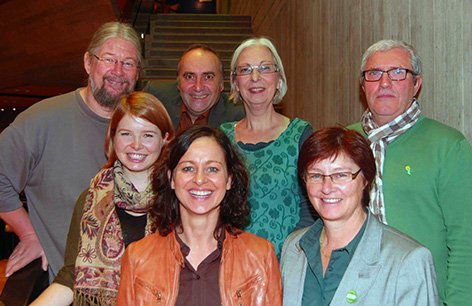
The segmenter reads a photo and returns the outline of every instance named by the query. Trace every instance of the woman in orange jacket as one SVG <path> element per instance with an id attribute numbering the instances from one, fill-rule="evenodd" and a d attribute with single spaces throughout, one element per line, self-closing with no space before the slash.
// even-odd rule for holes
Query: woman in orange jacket
<path id="1" fill-rule="evenodd" d="M 157 226 L 157 232 L 129 246 L 123 258 L 121 279 L 117 303 L 121 305 L 281 305 L 281 284 L 279 268 L 272 244 L 266 240 L 241 230 L 247 225 L 250 211 L 247 201 L 248 183 L 248 174 L 241 159 L 224 133 L 216 129 L 204 126 L 196 126 L 184 132 L 170 144 L 170 148 L 166 153 L 163 163 L 154 174 L 153 187 L 158 196 L 152 212 Z"/>

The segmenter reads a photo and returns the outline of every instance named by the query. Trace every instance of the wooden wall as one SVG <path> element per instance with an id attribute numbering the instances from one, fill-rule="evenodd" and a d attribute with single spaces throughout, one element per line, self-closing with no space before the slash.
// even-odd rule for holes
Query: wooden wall
<path id="1" fill-rule="evenodd" d="M 114 1 L 106 0 L 84 0 L 80 1 L 68 0 L 10 0 L 0 4 L 0 88 L 7 88 L 21 85 L 68 86 L 77 87 L 86 83 L 86 74 L 83 67 L 83 55 L 93 34 L 98 27 L 105 22 L 117 19 L 117 8 Z"/>
<path id="2" fill-rule="evenodd" d="M 358 78 L 360 62 L 363 51 L 374 42 L 386 38 L 401 39 L 411 43 L 416 47 L 423 61 L 424 78 L 422 90 L 419 99 L 422 110 L 428 116 L 459 129 L 472 141 L 472 1 L 465 0 L 297 0 L 239 0 L 231 2 L 231 13 L 253 16 L 253 30 L 258 35 L 264 35 L 273 39 L 283 60 L 287 75 L 289 90 L 284 101 L 284 111 L 289 117 L 298 116 L 311 122 L 317 128 L 338 123 L 347 124 L 359 120 L 364 108 L 361 100 L 362 96 Z"/>

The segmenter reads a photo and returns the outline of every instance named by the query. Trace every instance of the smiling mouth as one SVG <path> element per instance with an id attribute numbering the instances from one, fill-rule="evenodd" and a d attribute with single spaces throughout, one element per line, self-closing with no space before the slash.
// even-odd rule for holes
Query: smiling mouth
<path id="1" fill-rule="evenodd" d="M 265 89 L 262 87 L 258 87 L 254 88 L 251 88 L 248 90 L 252 93 L 259 93 L 264 91 Z"/>
<path id="2" fill-rule="evenodd" d="M 139 162 L 143 161 L 146 157 L 148 155 L 143 154 L 133 153 L 128 153 L 127 155 L 131 161 L 135 162 Z"/>
<path id="3" fill-rule="evenodd" d="M 199 198 L 205 198 L 211 195 L 212 193 L 211 191 L 207 190 L 190 190 L 189 193 L 193 196 Z"/>
<path id="4" fill-rule="evenodd" d="M 104 80 L 114 89 L 122 89 L 123 86 L 126 86 L 130 83 L 126 80 L 121 78 L 111 77 L 106 77 Z"/>
<path id="5" fill-rule="evenodd" d="M 323 198 L 321 199 L 323 203 L 328 204 L 336 204 L 340 202 L 341 202 L 341 198 Z"/>
<path id="6" fill-rule="evenodd" d="M 192 95 L 190 96 L 194 99 L 201 100 L 206 98 L 210 95 L 206 94 L 203 94 L 199 95 Z"/>

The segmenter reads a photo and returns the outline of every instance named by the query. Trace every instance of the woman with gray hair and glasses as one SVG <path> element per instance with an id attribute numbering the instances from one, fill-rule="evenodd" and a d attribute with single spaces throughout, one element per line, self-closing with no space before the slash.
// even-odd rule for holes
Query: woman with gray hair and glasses
<path id="1" fill-rule="evenodd" d="M 283 65 L 280 57 L 271 41 L 263 37 L 247 39 L 238 46 L 234 53 L 231 64 L 231 91 L 230 98 L 234 101 L 243 103 L 246 116 L 241 121 L 224 123 L 220 127 L 237 146 L 245 158 L 250 175 L 250 193 L 249 202 L 251 206 L 251 224 L 246 230 L 269 240 L 274 244 L 277 253 L 279 255 L 284 238 L 298 226 L 305 226 L 314 222 L 309 205 L 302 193 L 297 176 L 296 166 L 300 146 L 312 131 L 311 125 L 307 122 L 298 118 L 291 119 L 275 111 L 274 105 L 280 103 L 287 90 L 287 83 Z"/>

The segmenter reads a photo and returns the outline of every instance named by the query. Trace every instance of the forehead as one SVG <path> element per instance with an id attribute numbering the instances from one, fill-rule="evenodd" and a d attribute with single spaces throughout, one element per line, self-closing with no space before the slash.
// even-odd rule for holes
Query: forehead
<path id="1" fill-rule="evenodd" d="M 259 64 L 260 62 L 269 61 L 273 61 L 273 57 L 271 52 L 266 46 L 260 45 L 255 45 L 245 48 L 240 54 L 238 60 L 238 64 Z"/>
<path id="2" fill-rule="evenodd" d="M 356 166 L 356 164 L 345 152 L 341 151 L 336 155 L 338 156 L 331 156 L 327 158 L 319 160 L 316 161 L 309 165 L 308 169 L 323 169 L 352 168 Z"/>
<path id="3" fill-rule="evenodd" d="M 110 38 L 105 41 L 99 48 L 97 53 L 100 55 L 106 55 L 104 54 L 119 56 L 125 58 L 132 58 L 137 59 L 137 50 L 133 44 L 129 41 L 125 39 L 121 38 Z"/>
<path id="4" fill-rule="evenodd" d="M 129 114 L 125 114 L 121 119 L 118 124 L 118 128 L 141 128 L 141 127 L 149 129 L 158 129 L 158 127 L 144 118 L 137 117 Z"/>
<path id="5" fill-rule="evenodd" d="M 219 60 L 217 56 L 211 52 L 200 49 L 194 49 L 185 54 L 182 58 L 180 64 L 180 68 L 181 72 L 196 72 L 194 73 L 203 72 L 211 72 L 218 73 L 220 70 L 219 64 Z"/>
<path id="6" fill-rule="evenodd" d="M 387 51 L 378 51 L 374 53 L 367 59 L 365 67 L 366 70 L 376 68 L 381 68 L 400 67 L 412 69 L 410 61 L 409 53 L 405 50 L 401 48 L 395 48 Z"/>
<path id="7" fill-rule="evenodd" d="M 181 158 L 180 162 L 193 160 L 194 157 L 199 159 L 203 158 L 204 160 L 215 161 L 219 162 L 226 165 L 224 151 L 214 138 L 205 136 L 195 139 L 189 147 L 185 154 Z"/>

